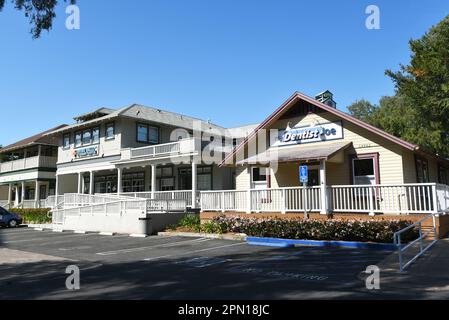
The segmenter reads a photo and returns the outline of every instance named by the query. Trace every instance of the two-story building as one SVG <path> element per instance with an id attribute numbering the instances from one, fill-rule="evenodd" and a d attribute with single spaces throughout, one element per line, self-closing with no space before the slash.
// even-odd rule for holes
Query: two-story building
<path id="1" fill-rule="evenodd" d="M 218 164 L 223 158 L 223 152 L 230 152 L 234 146 L 245 138 L 256 126 L 252 125 L 238 128 L 227 129 L 206 121 L 175 113 L 135 104 L 117 110 L 101 108 L 75 118 L 76 123 L 50 132 L 47 136 L 56 138 L 59 143 L 56 178 L 56 193 L 60 195 L 68 193 L 82 193 L 86 194 L 111 193 L 157 198 L 185 199 L 190 207 L 198 207 L 199 190 L 221 190 L 234 188 L 234 168 L 219 168 Z"/>
<path id="2" fill-rule="evenodd" d="M 17 142 L 0 149 L 0 205 L 4 207 L 26 207 L 37 208 L 41 206 L 41 201 L 46 199 L 50 195 L 54 195 L 55 191 L 56 177 L 55 179 L 57 157 L 58 143 L 57 139 L 46 135 L 48 133 L 52 131 L 62 129 L 64 125 L 40 133 Z"/>

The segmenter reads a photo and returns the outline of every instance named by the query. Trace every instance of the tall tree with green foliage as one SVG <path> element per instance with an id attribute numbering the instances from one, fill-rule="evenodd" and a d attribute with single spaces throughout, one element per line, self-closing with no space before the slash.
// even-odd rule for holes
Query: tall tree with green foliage
<path id="1" fill-rule="evenodd" d="M 58 3 L 58 0 L 9 0 L 12 4 L 14 5 L 16 9 L 24 12 L 26 18 L 28 18 L 31 25 L 31 32 L 34 38 L 36 39 L 40 37 L 42 31 L 45 30 L 49 31 L 52 27 L 54 18 L 56 17 L 55 9 Z M 0 0 L 0 12 L 4 7 L 7 0 Z M 77 0 L 63 0 L 63 1 L 71 4 L 75 4 Z"/>
<path id="2" fill-rule="evenodd" d="M 449 39 L 449 15 L 442 21 L 432 28 L 420 39 L 410 41 L 410 47 L 412 52 L 410 65 L 401 65 L 399 72 L 386 71 L 386 73 L 394 82 L 397 90 L 397 94 L 403 98 L 413 119 L 401 134 L 401 136 L 430 150 L 449 157 Z"/>
<path id="3" fill-rule="evenodd" d="M 373 122 L 373 118 L 376 112 L 378 111 L 379 107 L 364 99 L 360 99 L 362 100 L 358 100 L 351 105 L 347 108 L 350 114 L 359 119 L 363 121 L 368 123 L 372 123 Z"/>

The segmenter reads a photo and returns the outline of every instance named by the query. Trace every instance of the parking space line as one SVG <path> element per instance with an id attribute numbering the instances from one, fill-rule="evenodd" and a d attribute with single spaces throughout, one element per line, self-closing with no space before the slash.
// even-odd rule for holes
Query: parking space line
<path id="1" fill-rule="evenodd" d="M 177 246 L 177 245 L 182 244 L 188 243 L 195 244 L 209 241 L 212 239 L 204 238 L 200 238 L 198 239 L 194 239 L 178 241 L 160 244 L 156 244 L 151 246 L 139 247 L 135 248 L 123 249 L 111 251 L 95 253 L 98 255 L 106 256 L 110 255 L 114 255 L 126 253 L 130 253 L 142 251 L 149 249 L 156 248 L 165 248 Z"/>
<path id="2" fill-rule="evenodd" d="M 197 253 L 225 248 L 237 246 L 242 245 L 246 245 L 246 242 L 241 242 L 232 244 L 228 245 L 225 245 L 209 248 L 197 250 L 190 251 L 178 254 L 168 255 L 143 259 L 145 262 L 157 260 L 165 258 L 168 258 L 178 256 L 182 256 Z"/>
<path id="3" fill-rule="evenodd" d="M 75 234 L 77 235 L 63 235 L 59 234 L 58 236 L 52 237 L 39 237 L 28 239 L 24 239 L 5 241 L 1 243 L 6 244 L 12 244 L 19 243 L 36 241 L 45 240 L 49 241 L 49 238 L 60 239 L 65 238 L 81 237 L 85 235 Z M 55 243 L 55 241 L 53 241 L 48 243 L 52 244 L 50 243 Z"/>

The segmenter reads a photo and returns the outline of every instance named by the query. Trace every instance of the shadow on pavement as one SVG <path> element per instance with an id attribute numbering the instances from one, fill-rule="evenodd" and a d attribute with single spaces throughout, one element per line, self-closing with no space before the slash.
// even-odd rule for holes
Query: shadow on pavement
<path id="1" fill-rule="evenodd" d="M 17 265 L 8 265 L 0 266 L 0 299 L 152 299 L 161 300 L 184 299 L 360 299 L 387 299 L 391 298 L 420 299 L 428 298 L 428 292 L 421 287 L 413 287 L 412 275 L 391 275 L 388 290 L 373 291 L 365 289 L 365 280 L 359 276 L 364 264 L 351 263 L 351 252 L 344 253 L 348 256 L 346 263 L 329 261 L 325 251 L 318 250 L 309 252 L 316 259 L 310 264 L 302 256 L 282 255 L 292 252 L 285 249 L 277 251 L 266 252 L 272 255 L 258 261 L 248 260 L 248 254 L 236 254 L 216 255 L 212 257 L 202 257 L 198 256 L 124 263 L 80 262 L 45 262 Z M 66 279 L 65 268 L 71 264 L 78 265 L 81 271 L 81 289 L 77 291 L 68 291 L 65 286 Z M 385 253 L 379 252 L 379 259 L 385 258 Z M 321 266 L 317 265 L 316 261 L 321 261 Z M 397 282 L 398 288 L 393 287 Z"/>

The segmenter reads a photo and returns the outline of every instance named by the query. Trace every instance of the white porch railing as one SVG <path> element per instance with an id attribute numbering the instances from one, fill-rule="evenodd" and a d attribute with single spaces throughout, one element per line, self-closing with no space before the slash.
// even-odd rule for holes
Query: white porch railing
<path id="1" fill-rule="evenodd" d="M 10 204 L 9 201 L 5 200 L 7 201 L 0 201 L 0 207 L 3 207 L 5 209 L 9 209 Z"/>
<path id="2" fill-rule="evenodd" d="M 112 202 L 119 200 L 130 200 L 133 198 L 126 196 L 119 196 L 111 194 L 97 194 L 93 195 L 85 194 L 79 194 L 75 193 L 73 194 L 64 194 L 64 198 L 63 202 L 64 204 L 64 208 L 76 207 L 89 206 L 97 204 L 102 204 Z"/>
<path id="3" fill-rule="evenodd" d="M 199 200 L 200 193 L 198 190 L 195 201 L 195 205 L 193 204 L 192 197 L 192 190 L 175 190 L 173 191 L 158 191 L 154 193 L 154 200 L 184 200 L 187 207 L 196 207 Z M 138 198 L 152 199 L 152 192 L 138 192 L 134 193 L 121 193 L 121 195 L 126 196 Z"/>
<path id="4" fill-rule="evenodd" d="M 126 160 L 143 158 L 148 157 L 150 158 L 168 156 L 180 154 L 190 154 L 200 150 L 200 145 L 194 137 L 189 139 L 183 139 L 175 142 L 160 144 L 145 147 L 122 149 L 122 156 L 121 160 Z"/>
<path id="5" fill-rule="evenodd" d="M 435 200 L 435 196 L 437 188 L 437 184 L 429 183 L 425 184 L 380 185 L 367 185 L 357 186 L 353 185 L 345 186 L 333 186 L 329 187 L 329 198 L 330 208 L 336 212 L 380 213 L 408 214 L 409 213 L 425 213 L 436 212 Z"/>
<path id="6" fill-rule="evenodd" d="M 112 201 L 107 197 L 103 197 L 104 203 L 99 203 L 82 206 L 66 207 L 54 210 L 51 211 L 53 224 L 58 224 L 62 225 L 67 217 L 84 215 L 101 216 L 106 217 L 112 215 L 137 214 L 144 216 L 147 214 L 158 212 L 181 212 L 186 210 L 186 204 L 184 200 L 154 200 L 138 198 L 116 198 Z"/>
<path id="7" fill-rule="evenodd" d="M 55 157 L 37 156 L 33 157 L 27 158 L 11 161 L 0 163 L 0 172 L 2 173 L 35 168 L 41 167 L 52 168 L 56 168 L 57 158 Z"/>
<path id="8" fill-rule="evenodd" d="M 321 202 L 320 187 L 305 188 L 301 187 L 299 188 L 258 189 L 253 189 L 246 191 L 237 190 L 215 191 L 209 191 L 201 192 L 201 205 L 202 211 L 220 211 L 224 212 L 229 211 L 258 212 L 288 212 L 303 211 L 307 207 L 308 211 L 321 211 Z"/>
<path id="9" fill-rule="evenodd" d="M 354 213 L 417 214 L 449 212 L 449 186 L 433 183 L 424 183 L 422 184 L 383 185 L 360 185 L 328 186 L 326 192 L 326 200 L 327 210 L 331 212 Z M 210 211 L 265 212 L 303 212 L 307 205 L 307 211 L 316 212 L 322 211 L 322 192 L 320 187 L 311 187 L 306 189 L 302 187 L 291 188 L 238 190 L 212 191 L 201 192 L 201 211 Z"/>

